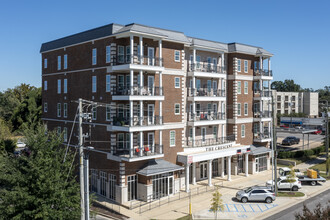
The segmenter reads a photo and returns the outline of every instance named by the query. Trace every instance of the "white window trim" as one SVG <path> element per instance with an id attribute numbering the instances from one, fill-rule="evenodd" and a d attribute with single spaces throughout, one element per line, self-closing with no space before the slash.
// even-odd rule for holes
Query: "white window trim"
<path id="1" fill-rule="evenodd" d="M 97 63 L 97 48 L 93 48 L 92 51 L 92 65 L 96 65 Z M 95 64 L 94 61 L 94 56 L 95 58 Z M 95 57 L 94 54 L 94 50 L 95 52 Z"/>
<path id="2" fill-rule="evenodd" d="M 245 128 L 245 124 L 242 124 L 241 127 L 241 138 L 245 138 Z M 244 128 L 244 129 L 243 130 L 243 128 Z M 244 133 L 244 136 L 243 134 Z M 244 131 L 244 132 L 243 132 L 243 131 Z"/>
<path id="3" fill-rule="evenodd" d="M 180 88 L 180 77 L 176 77 L 174 78 L 175 88 Z M 176 85 L 177 81 L 176 83 L 177 78 L 179 82 L 178 83 L 179 85 L 178 86 Z"/>
<path id="4" fill-rule="evenodd" d="M 241 103 L 237 103 L 237 115 L 240 116 L 241 116 Z"/>
<path id="5" fill-rule="evenodd" d="M 63 103 L 63 117 L 66 118 L 68 117 L 68 107 L 67 103 Z"/>
<path id="6" fill-rule="evenodd" d="M 48 61 L 46 57 L 44 60 L 44 68 L 45 70 L 48 66 Z"/>
<path id="7" fill-rule="evenodd" d="M 176 62 L 180 62 L 181 58 L 180 59 L 181 52 L 179 50 L 175 50 L 174 53 L 174 61 Z M 176 60 L 176 52 L 180 53 L 179 54 L 179 60 Z"/>
<path id="8" fill-rule="evenodd" d="M 64 83 L 63 88 L 63 93 L 66 94 L 67 94 L 68 87 L 67 80 L 68 79 L 64 79 L 63 82 Z"/>
<path id="9" fill-rule="evenodd" d="M 67 69 L 68 65 L 68 57 L 66 53 L 64 56 L 64 69 Z"/>
<path id="10" fill-rule="evenodd" d="M 248 73 L 248 60 L 244 60 L 244 73 Z"/>
<path id="11" fill-rule="evenodd" d="M 244 103 L 244 115 L 247 116 L 248 114 L 248 103 Z M 246 105 L 246 108 L 245 107 Z M 245 111 L 246 110 L 246 113 Z"/>
<path id="12" fill-rule="evenodd" d="M 241 94 L 241 81 L 238 81 L 237 84 L 237 94 Z"/>
<path id="13" fill-rule="evenodd" d="M 109 45 L 107 46 L 106 47 L 106 63 L 110 63 L 111 61 L 111 46 Z M 107 53 L 108 47 L 109 49 L 109 53 Z M 108 59 L 109 56 L 109 61 Z"/>
<path id="14" fill-rule="evenodd" d="M 111 75 L 107 74 L 109 75 L 106 75 L 106 92 L 110 92 L 111 90 Z M 108 90 L 108 86 L 109 84 L 109 88 Z M 109 83 L 108 81 L 109 78 Z"/>
<path id="15" fill-rule="evenodd" d="M 248 82 L 246 81 L 244 81 L 244 94 L 248 94 Z"/>
<path id="16" fill-rule="evenodd" d="M 241 59 L 237 59 L 237 72 L 241 72 L 241 66 L 242 62 L 241 64 Z"/>
<path id="17" fill-rule="evenodd" d="M 180 115 L 180 103 L 175 103 L 174 106 L 174 114 L 176 115 Z M 179 105 L 179 113 L 176 113 L 176 105 Z"/>
<path id="18" fill-rule="evenodd" d="M 170 138 L 169 139 L 170 143 L 170 147 L 174 147 L 175 145 L 175 141 L 176 141 L 175 139 L 176 135 L 176 131 L 171 130 L 169 134 L 170 134 Z M 171 135 L 174 131 L 174 143 L 172 146 L 171 141 Z"/>

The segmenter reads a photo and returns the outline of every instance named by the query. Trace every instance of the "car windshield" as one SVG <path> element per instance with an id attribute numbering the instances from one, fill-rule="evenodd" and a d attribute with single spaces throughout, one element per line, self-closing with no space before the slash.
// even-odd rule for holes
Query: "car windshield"
<path id="1" fill-rule="evenodd" d="M 249 193 L 252 189 L 251 187 L 248 188 L 244 190 L 245 193 Z"/>

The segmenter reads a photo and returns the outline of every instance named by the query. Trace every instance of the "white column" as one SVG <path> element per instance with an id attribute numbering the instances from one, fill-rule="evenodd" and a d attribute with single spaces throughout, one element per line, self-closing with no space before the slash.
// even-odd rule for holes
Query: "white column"
<path id="1" fill-rule="evenodd" d="M 129 108 L 130 114 L 130 121 L 129 119 L 130 123 L 129 121 L 131 127 L 132 125 L 133 127 L 133 101 L 130 101 L 130 110 Z"/>
<path id="2" fill-rule="evenodd" d="M 247 178 L 248 175 L 248 155 L 246 152 L 245 157 L 245 174 Z"/>
<path id="3" fill-rule="evenodd" d="M 189 163 L 185 165 L 185 170 L 186 174 L 185 181 L 186 185 L 185 183 L 186 191 L 187 192 L 191 191 L 189 189 L 189 166 L 190 164 Z"/>
<path id="4" fill-rule="evenodd" d="M 221 159 L 221 178 L 224 178 L 224 171 L 225 159 L 223 156 Z"/>
<path id="5" fill-rule="evenodd" d="M 262 102 L 264 101 L 260 100 L 259 103 L 259 109 L 260 107 L 259 111 L 262 112 L 263 112 L 263 103 Z"/>
<path id="6" fill-rule="evenodd" d="M 139 123 L 142 127 L 143 123 L 143 101 L 140 101 L 140 107 L 139 105 L 140 109 L 140 113 L 139 118 L 140 116 L 139 120 Z"/>
<path id="7" fill-rule="evenodd" d="M 143 56 L 144 58 L 143 49 L 143 38 L 141 35 L 139 38 L 140 49 L 139 47 L 140 51 L 140 59 L 139 57 L 140 64 L 143 64 Z"/>
<path id="8" fill-rule="evenodd" d="M 195 185 L 196 185 L 196 163 L 193 163 L 192 166 L 192 184 Z"/>
<path id="9" fill-rule="evenodd" d="M 143 88 L 144 84 L 143 86 L 144 82 L 143 84 L 143 72 L 141 69 L 139 72 L 140 79 L 139 83 L 140 87 L 140 95 L 142 95 L 141 92 L 141 88 Z"/>
<path id="10" fill-rule="evenodd" d="M 193 97 L 194 96 L 196 95 L 196 79 L 193 75 L 192 86 Z"/>
<path id="11" fill-rule="evenodd" d="M 132 132 L 128 133 L 130 134 L 130 144 L 129 142 L 130 146 L 130 157 L 133 157 L 133 149 L 134 151 L 133 146 L 133 133 Z"/>
<path id="12" fill-rule="evenodd" d="M 194 148 L 195 144 L 195 133 L 196 129 L 194 125 L 192 128 L 192 145 Z"/>
<path id="13" fill-rule="evenodd" d="M 224 57 L 224 53 L 222 53 L 221 56 L 221 67 L 223 71 L 224 69 L 224 64 L 225 66 Z"/>
<path id="14" fill-rule="evenodd" d="M 132 70 L 130 70 L 130 94 L 133 95 L 133 91 L 134 79 L 134 71 Z"/>
<path id="15" fill-rule="evenodd" d="M 271 89 L 270 86 L 271 88 L 270 80 L 268 80 L 268 90 L 270 93 Z"/>
<path id="16" fill-rule="evenodd" d="M 259 81 L 259 88 L 261 92 L 262 90 L 263 84 L 261 78 Z"/>
<path id="17" fill-rule="evenodd" d="M 263 58 L 264 57 L 260 56 L 260 68 L 262 71 L 263 67 Z"/>
<path id="18" fill-rule="evenodd" d="M 162 139 L 162 130 L 160 130 L 159 133 L 159 153 L 162 154 L 163 154 Z"/>
<path id="19" fill-rule="evenodd" d="M 222 127 L 222 132 L 221 137 L 222 135 L 222 140 L 224 143 L 225 137 L 225 126 L 223 123 L 221 127 Z"/>
<path id="20" fill-rule="evenodd" d="M 159 66 L 162 66 L 162 40 L 159 40 Z"/>
<path id="21" fill-rule="evenodd" d="M 143 133 L 144 132 L 140 131 L 140 141 L 139 139 L 140 143 L 140 147 L 139 145 L 140 149 L 140 153 L 139 151 L 141 157 L 143 154 L 143 146 L 144 138 Z"/>
<path id="22" fill-rule="evenodd" d="M 208 185 L 211 186 L 212 186 L 212 160 L 208 160 Z"/>
<path id="23" fill-rule="evenodd" d="M 268 61 L 268 70 L 270 74 L 271 68 L 271 58 L 269 56 Z"/>
<path id="24" fill-rule="evenodd" d="M 227 180 L 230 181 L 231 181 L 231 157 L 233 156 L 228 156 L 227 159 Z"/>
<path id="25" fill-rule="evenodd" d="M 197 69 L 196 68 L 196 49 L 193 49 L 193 70 Z"/>
<path id="26" fill-rule="evenodd" d="M 163 95 L 162 86 L 163 88 L 162 83 L 162 71 L 160 71 L 159 74 L 159 88 L 161 92 L 159 95 Z"/>
<path id="27" fill-rule="evenodd" d="M 130 38 L 130 60 L 131 62 L 129 63 L 133 64 L 134 60 L 134 56 L 133 58 L 134 54 L 134 36 L 131 35 Z"/>

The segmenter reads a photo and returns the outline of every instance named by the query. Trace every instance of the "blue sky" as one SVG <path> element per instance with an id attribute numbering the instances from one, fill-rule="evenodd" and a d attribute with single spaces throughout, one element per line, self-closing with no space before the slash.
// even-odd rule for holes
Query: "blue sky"
<path id="1" fill-rule="evenodd" d="M 0 91 L 24 83 L 36 86 L 41 86 L 41 56 L 39 52 L 42 43 L 79 32 L 114 22 L 119 24 L 138 23 L 174 30 L 181 31 L 190 36 L 223 42 L 238 42 L 262 47 L 273 53 L 272 66 L 275 80 L 293 79 L 305 88 L 322 88 L 326 85 L 330 86 L 330 42 L 330 1 L 290 0 L 231 0 L 197 1 L 191 0 L 141 1 L 79 0 L 58 0 L 54 1 L 44 0 L 20 1 L 14 0 L 8 1 L 0 0 L 0 52 Z"/>

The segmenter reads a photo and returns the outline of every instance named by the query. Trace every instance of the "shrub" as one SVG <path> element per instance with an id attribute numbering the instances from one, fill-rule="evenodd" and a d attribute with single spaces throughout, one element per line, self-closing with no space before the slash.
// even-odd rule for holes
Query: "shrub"
<path id="1" fill-rule="evenodd" d="M 304 151 L 296 151 L 295 154 L 294 158 L 295 157 L 296 158 L 300 158 L 304 156 Z"/>
<path id="2" fill-rule="evenodd" d="M 314 155 L 314 151 L 312 150 L 305 150 L 304 153 L 304 157 L 308 157 L 307 158 L 313 155 Z"/>

